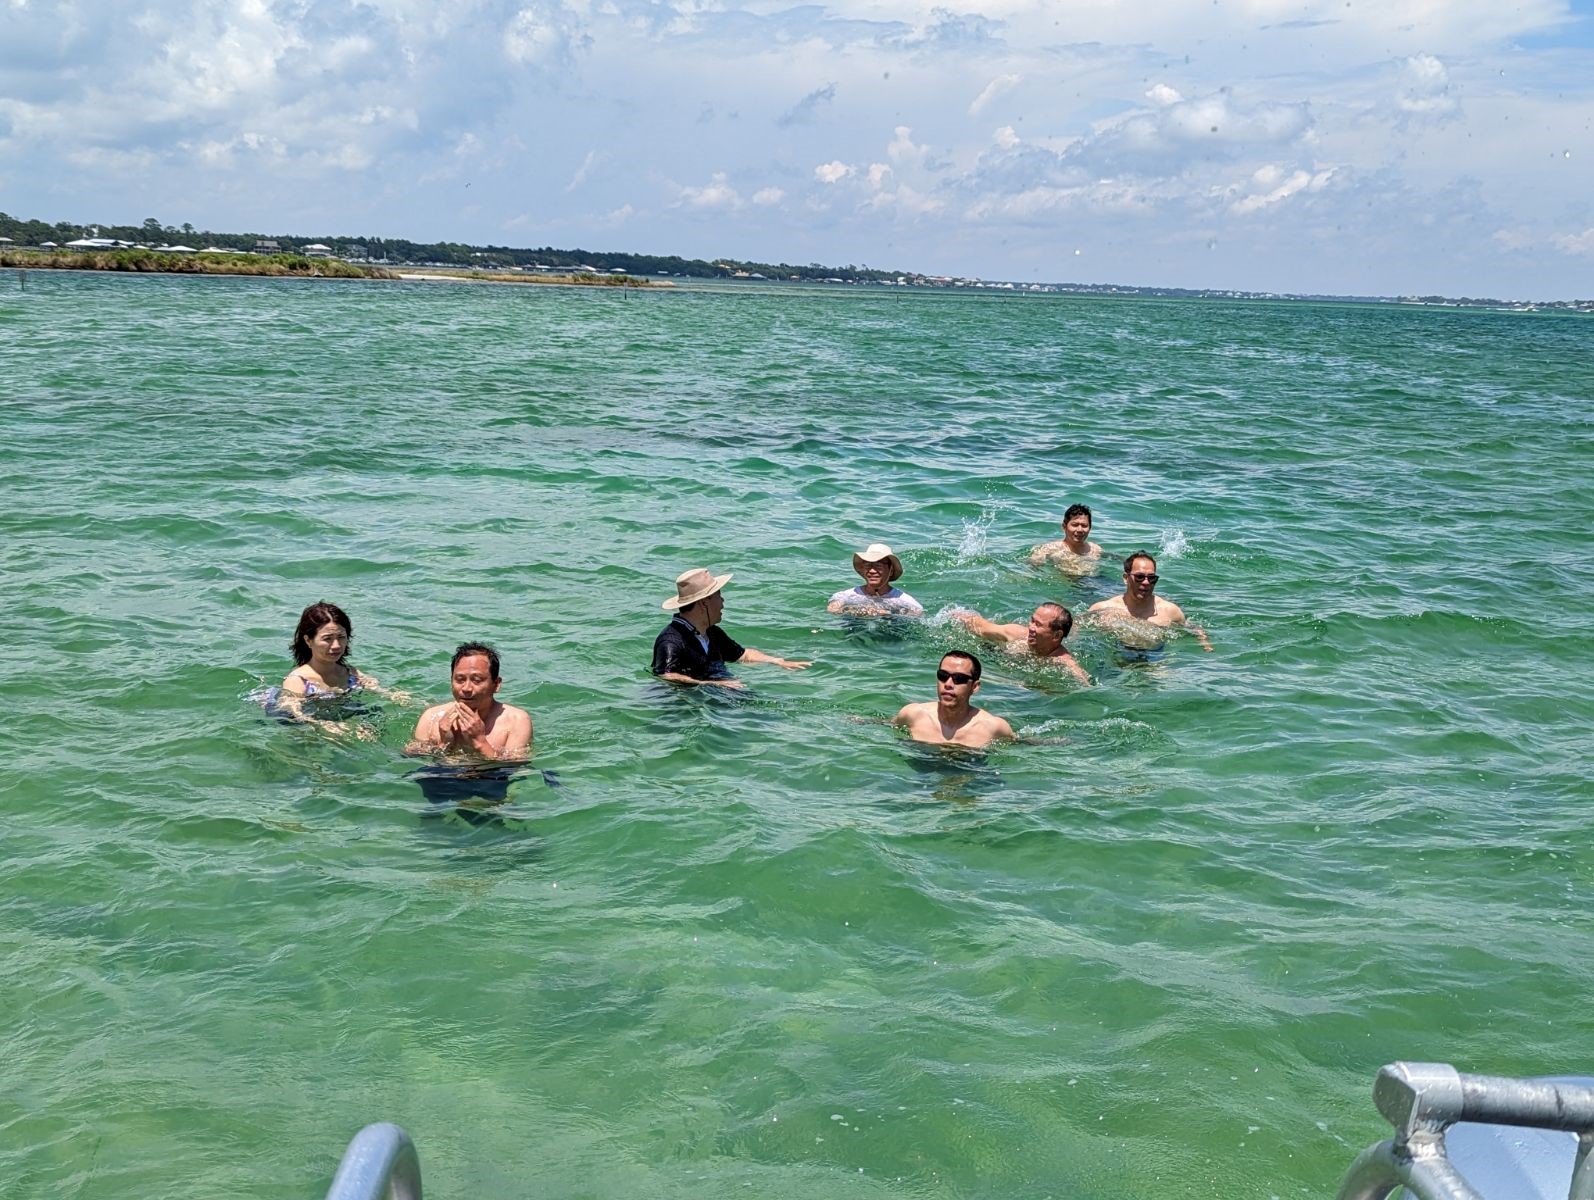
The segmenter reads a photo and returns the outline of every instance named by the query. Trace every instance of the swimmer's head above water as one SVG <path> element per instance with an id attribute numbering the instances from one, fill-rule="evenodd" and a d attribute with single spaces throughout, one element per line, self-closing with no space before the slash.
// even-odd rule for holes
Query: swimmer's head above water
<path id="1" fill-rule="evenodd" d="M 299 618 L 290 649 L 295 664 L 302 667 L 318 656 L 335 663 L 344 663 L 352 642 L 352 623 L 346 612 L 336 605 L 321 600 L 306 607 Z"/>
<path id="2" fill-rule="evenodd" d="M 491 708 L 494 696 L 501 684 L 499 655 L 494 648 L 482 642 L 469 642 L 459 646 L 452 657 L 450 682 L 452 695 L 457 702 L 484 712 Z"/>
<path id="3" fill-rule="evenodd" d="M 1073 503 L 1066 509 L 1061 523 L 1061 527 L 1067 540 L 1072 544 L 1085 544 L 1093 527 L 1093 516 L 1089 507 L 1081 503 Z"/>
<path id="4" fill-rule="evenodd" d="M 1155 559 L 1150 553 L 1138 551 L 1129 555 L 1124 561 L 1124 575 L 1126 594 L 1135 599 L 1144 599 L 1151 596 L 1159 579 Z"/>
<path id="5" fill-rule="evenodd" d="M 1032 653 L 1044 657 L 1055 654 L 1073 628 L 1073 616 L 1066 606 L 1058 602 L 1044 602 L 1033 611 L 1026 634 L 1026 640 Z"/>

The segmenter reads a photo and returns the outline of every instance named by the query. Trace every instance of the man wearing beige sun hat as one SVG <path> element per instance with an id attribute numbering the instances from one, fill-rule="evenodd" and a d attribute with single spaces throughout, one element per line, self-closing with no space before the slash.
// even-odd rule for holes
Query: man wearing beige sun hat
<path id="1" fill-rule="evenodd" d="M 827 607 L 828 612 L 855 615 L 923 616 L 923 606 L 904 591 L 892 585 L 902 575 L 902 564 L 888 545 L 875 543 L 851 556 L 853 568 L 864 579 L 862 584 L 839 591 L 830 598 Z"/>
<path id="2" fill-rule="evenodd" d="M 725 608 L 722 590 L 733 574 L 716 575 L 702 567 L 683 572 L 676 580 L 676 594 L 662 602 L 661 607 L 676 614 L 655 640 L 651 670 L 654 675 L 673 682 L 688 684 L 711 684 L 731 688 L 745 687 L 726 668 L 727 662 L 769 663 L 788 669 L 804 669 L 812 664 L 805 661 L 788 661 L 739 644 L 721 629 L 719 622 Z"/>

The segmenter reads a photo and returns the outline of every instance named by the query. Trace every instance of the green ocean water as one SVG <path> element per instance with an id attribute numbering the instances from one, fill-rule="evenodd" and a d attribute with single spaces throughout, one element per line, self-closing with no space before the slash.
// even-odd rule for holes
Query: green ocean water
<path id="1" fill-rule="evenodd" d="M 1594 466 L 1594 323 L 1573 317 L 1401 308 L 771 289 L 660 292 L 36 274 L 0 277 L 4 760 L 0 767 L 0 1195 L 11 1197 L 319 1196 L 359 1126 L 387 1118 L 413 1134 L 431 1197 L 1278 1197 L 1331 1195 L 1353 1154 L 1385 1132 L 1368 1098 L 1376 1067 L 1399 1057 L 1499 1073 L 1594 1073 L 1594 870 L 1589 855 Z M 1108 554 L 1153 550 L 1166 594 L 1210 631 L 1214 654 L 1185 639 L 1143 662 L 1089 631 L 1073 639 L 1092 688 L 988 658 L 984 704 L 1046 743 L 951 759 L 868 721 L 930 696 L 952 604 L 1019 621 L 1046 597 L 1080 608 L 1115 591 L 1115 571 L 1077 582 L 1025 563 L 1073 499 L 1091 503 Z M 257 693 L 283 677 L 296 613 L 323 597 L 352 613 L 357 667 L 429 701 L 444 698 L 452 645 L 482 636 L 504 652 L 503 698 L 533 712 L 537 752 L 500 821 L 475 826 L 424 800 L 401 750 L 419 709 L 385 705 L 358 717 L 377 738 L 338 740 L 269 720 Z M 747 695 L 677 694 L 645 672 L 675 574 L 696 564 L 731 572 L 725 626 L 743 643 L 816 663 L 804 673 L 746 666 Z M 902 630 L 825 614 L 856 547 L 892 544 L 930 619 Z"/>

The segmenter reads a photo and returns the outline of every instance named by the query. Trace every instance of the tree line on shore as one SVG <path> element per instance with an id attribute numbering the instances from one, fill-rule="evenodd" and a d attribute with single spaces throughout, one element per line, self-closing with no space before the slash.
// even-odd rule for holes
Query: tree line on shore
<path id="1" fill-rule="evenodd" d="M 727 259 L 705 260 L 666 255 L 544 247 L 477 246 L 454 242 L 422 243 L 400 238 L 231 233 L 195 229 L 191 224 L 167 225 L 152 217 L 137 225 L 89 224 L 25 220 L 0 213 L 0 238 L 9 238 L 17 247 L 35 247 L 50 241 L 60 246 L 89 236 L 149 245 L 174 244 L 255 252 L 266 242 L 291 255 L 319 242 L 342 259 L 394 265 L 431 263 L 488 270 L 543 266 L 576 273 L 581 267 L 643 275 L 665 275 L 701 278 L 744 278 L 757 275 L 772 279 L 831 280 L 862 282 L 894 280 L 914 273 L 881 270 L 850 264 L 844 267 L 764 263 Z"/>

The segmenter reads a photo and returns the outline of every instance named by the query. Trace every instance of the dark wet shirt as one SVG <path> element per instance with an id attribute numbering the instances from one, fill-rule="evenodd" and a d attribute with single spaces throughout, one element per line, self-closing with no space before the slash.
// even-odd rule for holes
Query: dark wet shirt
<path id="1" fill-rule="evenodd" d="M 745 650 L 717 625 L 710 626 L 706 635 L 709 648 L 705 650 L 694 626 L 684 618 L 676 615 L 655 640 L 651 670 L 654 675 L 669 673 L 682 674 L 698 680 L 722 679 L 730 676 L 724 664 L 740 660 Z"/>

